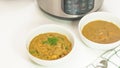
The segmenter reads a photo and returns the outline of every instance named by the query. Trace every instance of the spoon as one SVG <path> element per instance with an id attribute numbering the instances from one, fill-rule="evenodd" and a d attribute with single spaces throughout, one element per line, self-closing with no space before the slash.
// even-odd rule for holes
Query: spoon
<path id="1" fill-rule="evenodd" d="M 95 68 L 107 68 L 108 64 L 107 60 L 104 59 L 100 61 L 98 65 L 97 64 Z"/>

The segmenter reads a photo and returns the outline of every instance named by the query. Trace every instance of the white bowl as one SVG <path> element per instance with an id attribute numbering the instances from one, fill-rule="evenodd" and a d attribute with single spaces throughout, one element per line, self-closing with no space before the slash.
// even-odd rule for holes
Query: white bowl
<path id="1" fill-rule="evenodd" d="M 69 60 L 70 60 L 73 53 L 74 45 L 74 37 L 72 36 L 74 36 L 72 32 L 66 28 L 62 26 L 51 24 L 47 24 L 49 25 L 42 25 L 32 31 L 28 37 L 27 44 L 27 52 L 29 56 L 32 60 L 38 64 L 45 66 L 52 66 L 61 64 L 69 62 Z M 42 33 L 47 33 L 48 32 L 54 32 L 59 33 L 64 35 L 71 41 L 72 45 L 72 49 L 70 53 L 63 57 L 56 60 L 44 60 L 37 58 L 33 56 L 29 53 L 29 45 L 31 40 L 36 36 Z"/>
<path id="2" fill-rule="evenodd" d="M 119 44 L 120 46 L 120 41 L 114 42 L 115 43 L 104 44 L 96 43 L 89 40 L 85 37 L 83 36 L 82 31 L 83 27 L 87 24 L 92 21 L 98 20 L 102 20 L 114 23 L 116 25 L 119 27 L 120 27 L 120 19 L 113 15 L 109 13 L 105 12 L 95 12 L 88 14 L 81 19 L 79 23 L 78 28 L 81 40 L 89 47 L 96 49 L 103 50 L 109 50 L 114 48 L 118 46 Z"/>

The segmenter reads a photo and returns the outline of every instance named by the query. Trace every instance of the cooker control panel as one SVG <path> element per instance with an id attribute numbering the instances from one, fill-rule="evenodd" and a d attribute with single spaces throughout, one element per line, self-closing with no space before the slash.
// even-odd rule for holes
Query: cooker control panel
<path id="1" fill-rule="evenodd" d="M 63 10 L 66 14 L 75 15 L 85 14 L 92 10 L 94 7 L 94 0 L 64 0 L 63 3 Z"/>

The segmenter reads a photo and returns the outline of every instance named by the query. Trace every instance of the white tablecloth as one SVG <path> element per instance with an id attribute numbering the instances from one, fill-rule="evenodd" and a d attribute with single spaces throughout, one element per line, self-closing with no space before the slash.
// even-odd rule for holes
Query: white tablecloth
<path id="1" fill-rule="evenodd" d="M 103 53 L 103 51 L 93 50 L 85 46 L 80 42 L 78 33 L 77 28 L 79 19 L 78 21 L 75 21 L 63 20 L 56 18 L 52 17 L 42 12 L 37 6 L 34 0 L 0 0 L 0 42 L 0 68 L 69 68 L 81 68 L 84 66 L 85 66 L 90 63 L 98 57 Z M 76 48 L 75 57 L 77 57 L 78 58 L 73 58 L 72 57 L 71 62 L 64 64 L 66 65 L 55 67 L 42 67 L 32 62 L 31 61 L 28 57 L 26 53 L 26 49 L 25 42 L 26 44 L 27 35 L 31 30 L 37 27 L 39 27 L 39 25 L 48 24 L 52 24 L 50 23 L 55 24 L 61 25 L 63 26 L 67 26 L 74 32 L 76 36 L 76 41 L 79 43 L 76 43 Z M 120 4 L 120 0 L 105 0 L 103 5 L 99 11 L 104 11 L 113 13 L 117 16 L 120 17 L 120 7 L 119 9 Z M 84 61 L 83 59 L 84 57 Z M 70 65 L 71 64 L 73 65 Z"/>

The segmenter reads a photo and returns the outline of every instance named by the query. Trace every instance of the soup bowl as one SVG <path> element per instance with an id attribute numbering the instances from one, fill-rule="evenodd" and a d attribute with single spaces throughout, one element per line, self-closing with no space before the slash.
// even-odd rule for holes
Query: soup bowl
<path id="1" fill-rule="evenodd" d="M 120 38 L 119 40 L 114 42 L 108 43 L 104 44 L 106 43 L 100 43 L 92 41 L 83 35 L 83 31 L 82 33 L 84 27 L 89 23 L 95 21 L 99 20 L 109 22 L 115 25 L 116 25 L 116 28 L 117 26 L 120 30 L 120 19 L 118 18 L 114 15 L 110 13 L 104 12 L 95 12 L 88 14 L 82 18 L 79 22 L 78 29 L 80 37 L 83 43 L 87 45 L 85 46 L 87 46 L 94 49 L 101 50 L 109 50 L 113 49 L 118 46 L 120 45 Z M 90 32 L 93 30 L 88 31 Z"/>
<path id="2" fill-rule="evenodd" d="M 26 43 L 27 47 L 27 50 L 28 56 L 31 58 L 29 59 L 33 59 L 31 60 L 38 64 L 45 66 L 55 66 L 61 64 L 63 64 L 69 62 L 69 59 L 70 61 L 72 54 L 73 56 L 74 44 L 74 36 L 72 32 L 68 29 L 62 26 L 53 24 L 48 24 L 46 25 L 42 25 L 35 29 L 30 32 L 28 36 L 27 45 Z M 46 33 L 56 33 L 66 36 L 67 38 L 71 43 L 72 48 L 70 52 L 64 56 L 63 57 L 52 60 L 42 59 L 34 56 L 29 52 L 30 48 L 29 49 L 32 39 L 41 34 L 45 34 Z M 55 40 L 51 40 L 49 41 L 53 41 Z"/>

